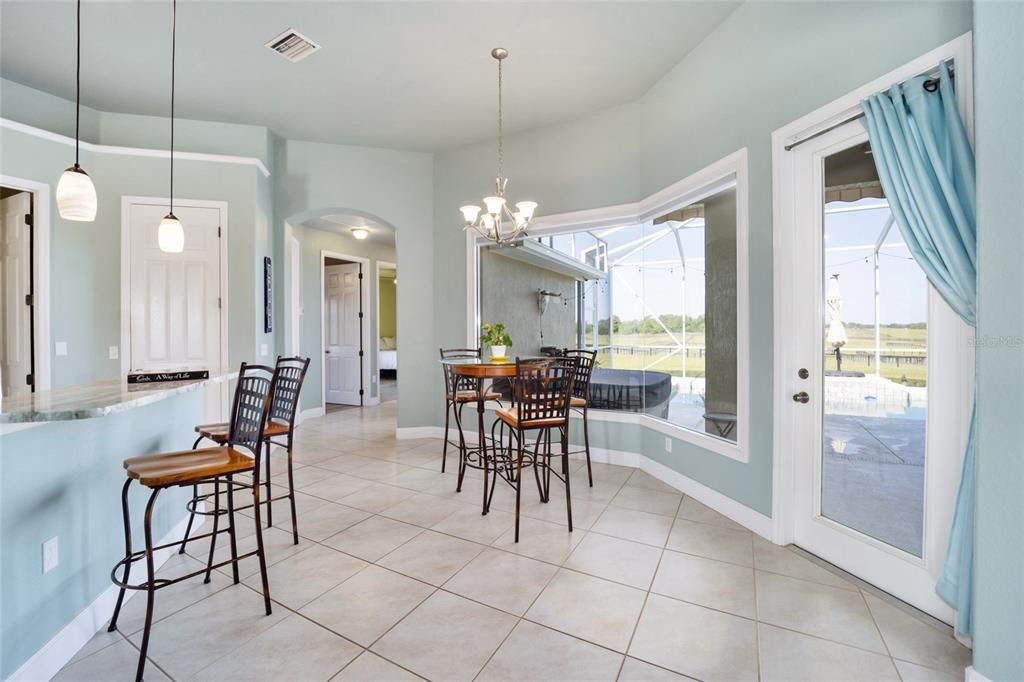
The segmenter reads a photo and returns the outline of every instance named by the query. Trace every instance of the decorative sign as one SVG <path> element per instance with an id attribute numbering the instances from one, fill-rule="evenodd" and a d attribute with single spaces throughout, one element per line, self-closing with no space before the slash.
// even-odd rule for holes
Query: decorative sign
<path id="1" fill-rule="evenodd" d="M 194 380 L 204 380 L 209 378 L 209 370 L 172 370 L 170 371 L 136 372 L 127 374 L 127 384 L 136 384 L 159 383 Z"/>
<path id="2" fill-rule="evenodd" d="M 264 333 L 270 333 L 273 329 L 273 313 L 272 286 L 273 282 L 272 267 L 272 262 L 270 257 L 264 257 Z"/>

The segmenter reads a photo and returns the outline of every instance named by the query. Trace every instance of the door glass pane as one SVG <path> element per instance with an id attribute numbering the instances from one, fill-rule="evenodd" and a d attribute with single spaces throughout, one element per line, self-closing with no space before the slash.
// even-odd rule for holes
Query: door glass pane
<path id="1" fill-rule="evenodd" d="M 868 143 L 863 143 L 825 159 L 824 233 L 822 334 L 823 346 L 823 434 L 821 496 L 821 515 L 916 556 L 922 556 L 927 378 L 928 285 L 924 274 L 911 256 L 880 187 Z"/>

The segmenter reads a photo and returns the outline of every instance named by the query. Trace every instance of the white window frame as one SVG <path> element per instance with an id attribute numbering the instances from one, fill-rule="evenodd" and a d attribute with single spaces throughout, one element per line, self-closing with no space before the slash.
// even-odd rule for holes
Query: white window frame
<path id="1" fill-rule="evenodd" d="M 736 290 L 737 336 L 737 409 L 736 442 L 730 441 L 674 424 L 650 415 L 639 413 L 592 410 L 588 418 L 597 421 L 639 424 L 660 433 L 744 463 L 749 462 L 749 248 L 748 153 L 745 147 L 683 179 L 637 202 L 613 206 L 537 217 L 531 224 L 529 236 L 536 237 L 647 222 L 672 211 L 679 209 L 735 186 L 737 203 L 736 238 L 737 275 Z M 467 256 L 466 285 L 467 289 L 466 330 L 468 347 L 478 347 L 479 309 L 479 250 L 487 241 L 467 230 L 466 244 Z"/>
<path id="2" fill-rule="evenodd" d="M 861 102 L 870 95 L 887 90 L 891 85 L 934 70 L 939 63 L 952 61 L 954 65 L 958 106 L 969 136 L 973 141 L 973 80 L 972 33 L 968 32 L 777 130 L 772 134 L 773 172 L 773 296 L 776 303 L 773 312 L 774 346 L 778 352 L 773 371 L 774 400 L 773 431 L 773 541 L 779 544 L 788 544 L 794 541 L 797 515 L 795 433 L 788 419 L 795 385 L 793 379 L 796 368 L 783 351 L 787 346 L 787 330 L 793 328 L 792 312 L 781 303 L 787 300 L 795 286 L 790 280 L 794 254 L 786 247 L 794 241 L 793 229 L 798 202 L 814 199 L 798 189 L 794 155 L 785 147 L 818 135 L 857 114 L 861 109 Z M 964 386 L 974 386 L 972 344 L 966 338 L 948 341 L 962 343 L 964 360 L 958 367 L 949 369 Z M 963 416 L 962 441 L 966 441 L 967 424 L 974 392 L 964 390 L 958 410 Z M 924 539 L 927 545 L 944 549 L 951 515 L 949 519 L 937 519 L 933 526 L 942 530 L 943 536 Z M 925 474 L 930 478 L 947 473 L 950 463 L 934 463 Z M 929 286 L 929 316 L 936 315 L 936 303 Z M 959 476 L 959 466 L 954 466 L 954 476 Z M 929 432 L 935 426 L 929 418 Z"/>

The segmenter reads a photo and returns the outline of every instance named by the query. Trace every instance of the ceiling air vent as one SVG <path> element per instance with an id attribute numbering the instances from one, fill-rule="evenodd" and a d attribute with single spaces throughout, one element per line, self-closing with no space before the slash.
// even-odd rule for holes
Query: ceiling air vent
<path id="1" fill-rule="evenodd" d="M 321 48 L 321 46 L 293 29 L 289 29 L 264 44 L 266 47 L 292 62 L 298 62 Z"/>

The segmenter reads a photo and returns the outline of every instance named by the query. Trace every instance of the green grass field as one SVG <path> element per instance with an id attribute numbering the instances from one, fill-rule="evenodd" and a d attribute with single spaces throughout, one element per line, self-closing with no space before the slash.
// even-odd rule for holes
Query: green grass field
<path id="1" fill-rule="evenodd" d="M 606 351 L 598 353 L 598 366 L 622 369 L 646 369 L 666 372 L 674 376 L 683 376 L 681 354 L 669 355 L 670 351 L 666 350 L 660 355 L 631 355 L 619 352 L 613 355 Z M 861 372 L 867 375 L 874 374 L 873 358 L 865 354 L 853 354 L 855 350 L 860 349 L 866 352 L 874 348 L 874 327 L 846 327 L 848 342 L 844 347 L 843 370 Z M 922 350 L 927 348 L 927 330 L 922 328 L 898 327 L 882 327 L 881 332 L 881 347 L 891 353 L 901 350 Z M 882 377 L 911 386 L 925 386 L 927 381 L 927 363 L 896 363 L 882 362 L 881 373 Z M 653 334 L 616 334 L 613 339 L 616 346 L 675 346 L 675 341 L 666 333 Z M 705 372 L 705 361 L 703 357 L 694 357 L 691 349 L 691 357 L 687 358 L 686 377 L 703 377 Z M 705 346 L 704 332 L 691 332 L 686 335 L 686 345 L 691 348 Z M 826 371 L 836 371 L 836 361 L 830 347 L 823 346 L 824 366 Z M 602 345 L 609 345 L 610 339 L 603 335 L 598 342 Z"/>

